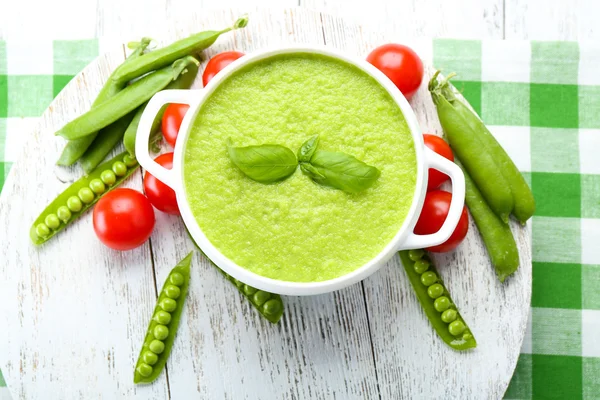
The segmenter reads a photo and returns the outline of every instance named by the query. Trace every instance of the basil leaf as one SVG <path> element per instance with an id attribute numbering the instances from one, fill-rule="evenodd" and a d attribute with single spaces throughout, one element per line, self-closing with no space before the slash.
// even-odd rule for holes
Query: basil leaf
<path id="1" fill-rule="evenodd" d="M 301 148 L 298 151 L 298 161 L 301 163 L 305 162 L 306 163 L 310 162 L 312 156 L 316 150 L 319 142 L 319 135 L 315 135 L 302 144 Z"/>
<path id="2" fill-rule="evenodd" d="M 241 147 L 233 147 L 229 142 L 228 147 L 228 154 L 233 163 L 248 177 L 260 183 L 273 183 L 285 179 L 294 173 L 298 164 L 294 152 L 285 146 L 269 144 Z"/>
<path id="3" fill-rule="evenodd" d="M 382 173 L 375 167 L 368 165 L 352 156 L 342 152 L 333 152 L 318 150 L 311 156 L 310 163 L 302 163 L 301 168 L 302 172 L 318 183 L 327 186 L 342 190 L 351 193 L 356 193 L 365 190 L 372 186 Z"/>

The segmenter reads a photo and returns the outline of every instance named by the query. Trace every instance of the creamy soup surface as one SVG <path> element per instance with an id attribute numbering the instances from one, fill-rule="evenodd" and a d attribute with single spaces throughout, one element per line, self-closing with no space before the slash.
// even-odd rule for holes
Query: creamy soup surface
<path id="1" fill-rule="evenodd" d="M 371 77 L 356 67 L 331 57 L 302 53 L 275 56 L 249 64 L 222 82 L 204 103 L 196 118 L 184 151 L 184 184 L 187 198 L 194 216 L 205 235 L 220 252 L 240 266 L 259 275 L 284 281 L 305 282 L 323 281 L 342 276 L 362 266 L 381 252 L 397 233 L 408 213 L 416 185 L 417 165 L 413 140 L 403 115 L 387 91 Z M 227 139 L 237 146 L 276 144 L 285 145 L 296 152 L 304 141 L 316 134 L 320 135 L 319 149 L 345 152 L 380 170 L 382 174 L 372 187 L 355 195 L 319 185 L 297 170 L 289 179 L 273 184 L 262 184 L 249 179 L 228 159 Z"/>

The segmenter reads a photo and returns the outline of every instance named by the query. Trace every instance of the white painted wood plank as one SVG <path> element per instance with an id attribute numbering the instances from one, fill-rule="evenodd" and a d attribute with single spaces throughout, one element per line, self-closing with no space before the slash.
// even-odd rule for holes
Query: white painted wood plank
<path id="1" fill-rule="evenodd" d="M 41 38 L 62 39 L 71 39 L 92 38 L 96 36 L 95 23 L 97 16 L 97 9 L 103 0 L 57 0 L 51 1 L 24 0 L 16 2 L 9 2 L 5 1 L 1 2 L 0 21 L 0 39 L 37 39 Z M 138 4 L 143 4 L 142 0 Z"/>
<path id="2" fill-rule="evenodd" d="M 598 17 L 600 17 L 600 3 L 596 0 L 577 0 L 573 1 L 553 0 L 506 0 L 505 13 L 506 39 L 555 40 L 587 40 L 597 42 L 600 38 L 600 29 L 598 25 Z"/>
<path id="3" fill-rule="evenodd" d="M 285 297 L 286 309 L 284 318 L 277 327 L 263 320 L 234 287 L 221 276 L 205 257 L 198 255 L 193 265 L 188 306 L 168 366 L 171 395 L 175 399 L 202 398 L 263 399 L 329 399 L 335 396 L 346 399 L 376 398 L 378 394 L 362 289 L 360 284 L 333 294 L 306 298 Z M 234 49 L 249 52 L 260 48 L 287 43 L 303 43 L 324 44 L 319 14 L 290 11 L 265 13 L 250 13 L 251 22 L 246 29 L 227 36 L 207 52 L 207 57 L 219 51 Z M 162 281 L 176 260 L 193 248 L 179 219 L 161 214 L 152 243 L 158 283 Z M 202 14 L 185 25 L 179 25 L 173 35 L 180 36 L 185 35 L 184 29 L 193 29 L 210 21 L 231 21 L 233 12 L 210 13 L 210 18 Z"/>
<path id="4" fill-rule="evenodd" d="M 600 12 L 600 4 L 595 0 L 580 0 L 568 2 L 560 0 L 507 0 L 504 11 L 503 0 L 463 0 L 451 2 L 440 0 L 373 0 L 367 3 L 359 0 L 222 0 L 217 4 L 208 0 L 130 0 L 126 2 L 111 0 L 80 1 L 72 0 L 58 0 L 51 2 L 43 2 L 36 0 L 25 0 L 6 4 L 0 15 L 0 39 L 15 38 L 34 38 L 40 35 L 51 38 L 87 38 L 105 36 L 127 40 L 138 36 L 159 33 L 164 29 L 166 17 L 170 20 L 179 20 L 194 12 L 202 12 L 215 7 L 238 7 L 243 10 L 253 10 L 259 7 L 289 7 L 298 5 L 333 13 L 363 24 L 370 29 L 393 30 L 414 36 L 477 38 L 492 37 L 518 39 L 555 40 L 598 40 L 600 34 L 595 22 Z"/>
<path id="5" fill-rule="evenodd" d="M 5 245 L 2 250 L 0 301 L 0 325 L 7 327 L 0 343 L 1 369 L 15 399 L 52 398 L 68 399 L 97 397 L 112 398 L 164 398 L 167 394 L 166 380 L 162 378 L 153 386 L 138 388 L 131 385 L 133 365 L 155 297 L 148 243 L 133 251 L 123 253 L 108 250 L 97 239 L 93 231 L 90 213 L 61 233 L 59 237 L 38 248 L 31 244 L 28 237 L 28 227 L 50 200 L 68 186 L 68 180 L 76 176 L 72 170 L 53 167 L 62 147 L 62 142 L 52 134 L 74 116 L 86 110 L 112 69 L 124 60 L 123 48 L 113 53 L 91 64 L 55 100 L 44 114 L 38 129 L 28 135 L 27 144 L 11 172 L 0 198 L 0 220 L 7 229 L 0 230 L 0 239 Z M 124 186 L 141 189 L 139 175 Z"/>
<path id="6" fill-rule="evenodd" d="M 299 0 L 302 6 L 328 12 L 360 24 L 367 30 L 383 31 L 388 34 L 392 32 L 402 37 L 444 37 L 467 38 L 502 38 L 503 0 L 459 0 L 455 1 L 437 0 L 371 0 L 367 2 L 363 0 Z"/>

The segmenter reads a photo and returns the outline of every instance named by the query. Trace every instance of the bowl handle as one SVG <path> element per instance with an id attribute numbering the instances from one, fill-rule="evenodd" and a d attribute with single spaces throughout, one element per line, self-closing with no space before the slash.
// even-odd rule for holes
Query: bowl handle
<path id="1" fill-rule="evenodd" d="M 459 221 L 464 206 L 465 194 L 465 178 L 460 168 L 453 162 L 437 154 L 425 146 L 426 172 L 430 167 L 445 173 L 450 177 L 452 184 L 452 198 L 448 214 L 441 228 L 436 232 L 432 234 L 420 235 L 411 232 L 401 245 L 399 250 L 427 248 L 433 246 L 438 245 L 444 242 L 451 236 Z"/>
<path id="2" fill-rule="evenodd" d="M 136 157 L 140 165 L 152 175 L 165 184 L 174 189 L 176 185 L 176 179 L 178 172 L 174 163 L 172 170 L 166 169 L 158 164 L 150 157 L 149 150 L 149 139 L 153 122 L 160 110 L 164 105 L 172 103 L 187 104 L 191 107 L 197 102 L 200 97 L 198 93 L 201 90 L 175 89 L 161 91 L 155 94 L 148 103 L 141 117 L 137 131 L 136 138 L 135 149 Z"/>

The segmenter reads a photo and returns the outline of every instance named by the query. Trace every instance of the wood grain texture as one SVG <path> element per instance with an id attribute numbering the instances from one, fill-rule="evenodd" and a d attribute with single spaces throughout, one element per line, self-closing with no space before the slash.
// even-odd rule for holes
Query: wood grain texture
<path id="1" fill-rule="evenodd" d="M 402 38 L 411 37 L 445 37 L 468 38 L 502 38 L 503 0 L 462 0 L 458 1 L 432 0 L 415 0 L 405 1 L 371 0 L 367 3 L 363 1 L 313 0 L 302 0 L 301 4 L 306 7 L 325 10 L 360 24 L 367 30 L 378 30 L 388 33 L 392 31 Z"/>
<path id="2" fill-rule="evenodd" d="M 505 39 L 555 40 L 585 40 L 596 41 L 600 40 L 600 29 L 597 22 L 600 12 L 600 3 L 596 0 L 578 0 L 574 1 L 552 0 L 506 0 L 505 5 Z"/>
<path id="3" fill-rule="evenodd" d="M 0 275 L 7 278 L 0 285 L 0 324 L 7 327 L 7 341 L 0 341 L 0 366 L 15 399 L 128 398 L 286 399 L 439 398 L 501 398 L 512 374 L 527 320 L 531 280 L 530 231 L 515 226 L 523 267 L 505 286 L 496 281 L 474 226 L 461 250 L 437 261 L 442 274 L 478 340 L 479 349 L 463 355 L 450 350 L 434 335 L 395 259 L 364 282 L 331 294 L 308 297 L 285 297 L 286 311 L 281 324 L 274 326 L 264 321 L 206 259 L 197 254 L 192 269 L 190 291 L 178 335 L 165 373 L 152 385 L 135 387 L 132 383 L 132 371 L 157 292 L 171 267 L 193 248 L 179 219 L 157 212 L 157 225 L 150 242 L 135 251 L 123 253 L 107 250 L 95 239 L 89 214 L 40 249 L 32 247 L 23 229 L 13 228 L 0 232 L 1 251 Z M 76 176 L 75 170 L 51 168 L 63 145 L 51 133 L 88 107 L 111 69 L 124 59 L 121 48 L 90 65 L 53 102 L 13 168 L 0 198 L 0 223 L 7 227 L 27 227 L 39 211 Z M 205 55 L 233 48 L 246 51 L 289 43 L 327 44 L 360 55 L 382 40 L 383 32 L 374 33 L 329 15 L 297 10 L 252 13 L 249 27 L 223 37 Z M 160 39 L 164 42 L 203 29 L 230 23 L 239 12 L 217 11 L 180 18 Z M 423 87 L 412 102 L 423 130 L 441 134 L 429 96 Z M 430 41 L 416 40 L 410 43 L 423 55 L 431 54 Z M 127 182 L 129 187 L 141 188 L 140 173 Z"/>
<path id="4" fill-rule="evenodd" d="M 366 2 L 362 0 L 221 0 L 217 3 L 210 0 L 93 0 L 86 1 L 70 0 L 57 0 L 50 2 L 35 0 L 3 3 L 0 14 L 0 39 L 16 39 L 46 37 L 52 38 L 73 39 L 97 37 L 130 38 L 142 36 L 164 37 L 163 33 L 170 28 L 162 22 L 166 19 L 175 21 L 192 13 L 204 13 L 208 9 L 233 7 L 249 11 L 259 8 L 274 7 L 278 8 L 298 6 L 330 12 L 364 25 L 369 30 L 395 31 L 403 36 L 530 39 L 543 40 L 600 40 L 600 33 L 596 21 L 600 11 L 600 2 L 593 0 L 566 1 L 562 0 L 373 0 Z"/>

